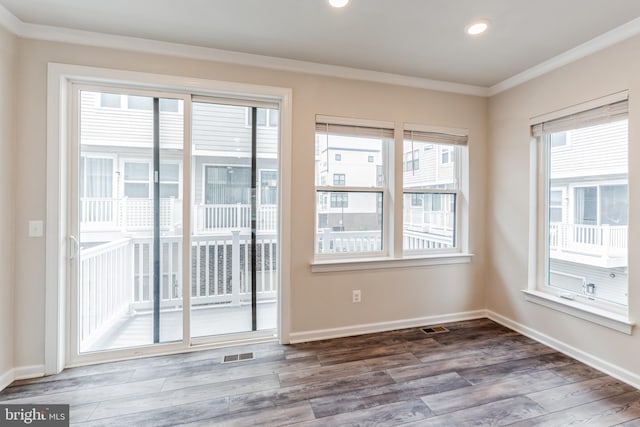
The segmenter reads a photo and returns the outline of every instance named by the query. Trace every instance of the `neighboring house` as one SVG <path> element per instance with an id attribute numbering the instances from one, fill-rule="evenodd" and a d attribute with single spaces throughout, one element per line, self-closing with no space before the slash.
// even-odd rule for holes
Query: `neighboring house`
<path id="1" fill-rule="evenodd" d="M 627 134 L 628 120 L 623 120 L 550 135 L 549 192 L 548 201 L 549 217 L 550 281 L 555 285 L 568 290 L 593 296 L 612 302 L 627 303 L 627 286 L 628 166 Z"/>

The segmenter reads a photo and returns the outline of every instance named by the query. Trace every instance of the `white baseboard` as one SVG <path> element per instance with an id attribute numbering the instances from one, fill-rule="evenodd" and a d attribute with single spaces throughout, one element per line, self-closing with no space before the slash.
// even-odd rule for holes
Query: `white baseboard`
<path id="1" fill-rule="evenodd" d="M 436 324 L 475 319 L 482 318 L 486 318 L 487 314 L 485 310 L 473 311 L 409 319 L 394 321 L 365 324 L 343 327 L 328 329 L 315 330 L 302 332 L 292 332 L 289 337 L 291 344 L 328 339 L 359 335 L 371 333 L 383 332 L 392 330 L 432 325 Z"/>
<path id="2" fill-rule="evenodd" d="M 634 387 L 640 389 L 640 375 L 620 367 L 549 336 L 487 309 L 486 314 L 488 318 L 511 329 L 550 347 L 579 361 Z"/>
<path id="3" fill-rule="evenodd" d="M 41 377 L 45 375 L 45 365 L 34 365 L 28 366 L 18 367 L 14 368 L 15 380 L 27 379 Z"/>
<path id="4" fill-rule="evenodd" d="M 4 389 L 12 383 L 15 379 L 15 369 L 10 369 L 0 375 L 0 391 L 4 390 Z"/>
<path id="5" fill-rule="evenodd" d="M 22 367 L 14 368 L 0 375 L 0 391 L 4 390 L 7 387 L 16 380 L 35 378 L 44 376 L 44 372 L 45 368 L 44 365 L 34 365 Z"/>

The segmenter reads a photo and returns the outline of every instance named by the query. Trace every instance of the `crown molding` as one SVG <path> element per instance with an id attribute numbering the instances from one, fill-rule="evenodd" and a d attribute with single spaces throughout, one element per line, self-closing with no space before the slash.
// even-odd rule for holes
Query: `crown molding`
<path id="1" fill-rule="evenodd" d="M 640 17 L 631 21 L 592 39 L 576 47 L 566 51 L 550 59 L 528 69 L 488 88 L 488 96 L 490 97 L 534 79 L 583 58 L 640 34 Z"/>
<path id="2" fill-rule="evenodd" d="M 2 5 L 0 3 L 0 25 L 10 32 L 18 36 L 22 30 L 23 22 L 10 12 Z"/>
<path id="3" fill-rule="evenodd" d="M 316 75 L 365 81 L 482 97 L 490 97 L 520 85 L 634 36 L 640 34 L 640 18 L 635 19 L 606 33 L 489 87 L 478 86 L 382 72 L 282 58 L 204 47 L 132 37 L 115 35 L 27 23 L 22 21 L 0 4 L 0 25 L 16 35 L 23 38 L 116 49 L 249 66 Z"/>
<path id="4" fill-rule="evenodd" d="M 486 97 L 488 90 L 484 87 L 381 72 L 282 58 L 237 52 L 219 49 L 131 37 L 26 23 L 21 21 L 0 4 L 0 24 L 18 36 L 23 38 L 116 49 L 202 60 L 273 69 L 301 73 L 404 86 L 459 94 Z"/>

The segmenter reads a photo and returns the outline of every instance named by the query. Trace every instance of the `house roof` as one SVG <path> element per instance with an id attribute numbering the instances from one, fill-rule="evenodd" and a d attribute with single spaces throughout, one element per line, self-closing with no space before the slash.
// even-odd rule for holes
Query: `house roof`
<path id="1" fill-rule="evenodd" d="M 109 0 L 0 0 L 0 23 L 21 36 L 108 45 L 107 40 L 119 47 L 162 51 L 159 44 L 140 43 L 151 40 L 169 43 L 175 48 L 197 47 L 192 53 L 201 56 L 206 52 L 222 60 L 300 71 L 307 71 L 434 88 L 481 95 L 495 93 L 640 32 L 640 2 L 633 0 L 457 0 L 353 0 L 343 9 L 332 9 L 325 0 Z M 487 33 L 479 37 L 469 37 L 463 30 L 474 18 L 488 19 L 491 25 Z M 110 35 L 98 40 L 96 33 Z"/>

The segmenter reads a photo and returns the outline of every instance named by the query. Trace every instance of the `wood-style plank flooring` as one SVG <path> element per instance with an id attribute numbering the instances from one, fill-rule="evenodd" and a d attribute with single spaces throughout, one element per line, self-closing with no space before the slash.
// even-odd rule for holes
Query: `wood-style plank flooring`
<path id="1" fill-rule="evenodd" d="M 286 346 L 271 343 L 103 364 L 69 369 L 56 376 L 16 382 L 0 393 L 1 403 L 71 404 L 71 425 L 88 426 L 166 426 L 177 425 L 200 426 L 219 425 L 240 426 L 269 425 L 335 426 L 346 425 L 461 426 L 474 425 L 561 426 L 586 424 L 596 426 L 640 426 L 640 391 L 515 332 L 486 319 L 446 324 L 448 332 L 427 335 L 418 328 Z M 222 364 L 223 355 L 253 351 L 255 360 Z"/>

